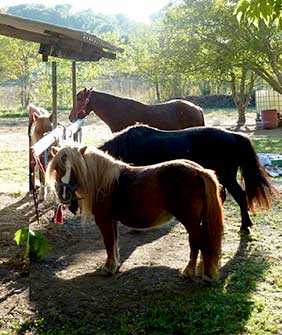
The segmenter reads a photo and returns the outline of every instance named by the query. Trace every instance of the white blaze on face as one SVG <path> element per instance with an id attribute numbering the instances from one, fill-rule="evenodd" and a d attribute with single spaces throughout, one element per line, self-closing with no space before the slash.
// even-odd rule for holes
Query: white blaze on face
<path id="1" fill-rule="evenodd" d="M 69 161 L 70 160 L 66 160 L 66 164 L 65 165 L 66 171 L 65 175 L 61 178 L 61 181 L 65 184 L 69 184 L 71 175 L 71 165 Z M 62 198 L 65 199 L 66 199 L 66 187 L 63 187 L 63 191 Z"/>

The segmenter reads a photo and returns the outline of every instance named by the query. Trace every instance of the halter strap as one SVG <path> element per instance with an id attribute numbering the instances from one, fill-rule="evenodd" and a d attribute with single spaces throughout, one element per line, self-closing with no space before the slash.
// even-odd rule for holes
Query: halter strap
<path id="1" fill-rule="evenodd" d="M 66 187 L 72 192 L 76 190 L 78 185 L 76 184 L 65 183 L 61 181 L 56 183 L 58 183 L 58 185 L 65 187 Z"/>
<path id="2" fill-rule="evenodd" d="M 82 114 L 83 118 L 87 115 L 88 115 L 85 110 L 87 106 L 90 101 L 90 100 L 93 90 L 89 89 L 91 90 L 88 90 L 84 104 L 83 103 L 79 110 L 77 115 L 78 115 Z"/>

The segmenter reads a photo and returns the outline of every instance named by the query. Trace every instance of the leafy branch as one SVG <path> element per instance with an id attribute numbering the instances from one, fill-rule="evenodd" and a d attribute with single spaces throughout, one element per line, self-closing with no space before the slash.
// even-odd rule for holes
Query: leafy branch
<path id="1" fill-rule="evenodd" d="M 15 234 L 14 239 L 17 245 L 20 246 L 25 243 L 24 262 L 28 264 L 30 260 L 34 260 L 40 262 L 42 261 L 47 254 L 51 251 L 51 247 L 47 239 L 42 233 L 38 231 L 34 231 L 29 228 L 22 228 L 17 230 Z"/>

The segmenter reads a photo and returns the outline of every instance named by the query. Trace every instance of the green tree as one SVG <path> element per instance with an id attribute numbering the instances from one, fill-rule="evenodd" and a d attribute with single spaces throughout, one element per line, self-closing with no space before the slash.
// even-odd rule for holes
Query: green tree
<path id="1" fill-rule="evenodd" d="M 235 13 L 240 21 L 246 21 L 254 24 L 258 26 L 260 20 L 262 20 L 268 25 L 274 22 L 279 29 L 282 29 L 282 4 L 281 0 L 240 0 L 236 8 Z"/>
<path id="2" fill-rule="evenodd" d="M 216 0 L 187 0 L 167 10 L 164 22 L 164 30 L 163 34 L 166 41 L 166 48 L 167 58 L 171 67 L 176 67 L 188 76 L 192 75 L 194 79 L 211 80 L 215 80 L 228 83 L 235 103 L 238 110 L 238 125 L 243 125 L 245 122 L 245 113 L 255 81 L 256 76 L 248 64 L 249 52 L 249 48 L 246 47 L 252 35 L 248 28 L 241 27 L 233 14 L 234 10 L 234 4 L 228 2 Z"/>
<path id="3" fill-rule="evenodd" d="M 28 105 L 30 99 L 31 89 L 34 83 L 36 74 L 36 70 L 38 70 L 40 65 L 40 58 L 38 52 L 38 45 L 34 43 L 25 42 L 23 41 L 5 37 L 1 37 L 0 42 L 0 57 L 2 66 L 1 67 L 2 80 L 13 80 L 18 81 L 20 85 L 20 89 L 21 103 L 24 108 Z"/>

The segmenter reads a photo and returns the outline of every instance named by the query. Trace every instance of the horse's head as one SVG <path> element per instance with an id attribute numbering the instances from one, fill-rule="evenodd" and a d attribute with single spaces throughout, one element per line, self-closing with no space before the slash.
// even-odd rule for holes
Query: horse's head
<path id="1" fill-rule="evenodd" d="M 71 147 L 66 147 L 59 149 L 56 147 L 51 147 L 51 153 L 53 157 L 49 163 L 46 171 L 47 179 L 50 182 L 52 179 L 54 182 L 55 190 L 60 202 L 64 204 L 69 205 L 75 200 L 77 200 L 78 193 L 81 189 L 85 189 L 85 184 L 87 183 L 87 179 L 85 177 L 85 163 L 83 157 L 86 147 L 81 148 Z"/>
<path id="2" fill-rule="evenodd" d="M 30 136 L 31 134 L 31 140 L 32 144 L 36 143 L 37 141 L 41 139 L 44 135 L 52 130 L 52 112 L 51 114 L 46 110 L 44 108 L 40 108 L 32 105 L 29 105 L 29 111 L 30 119 L 31 131 Z"/>
<path id="3" fill-rule="evenodd" d="M 91 99 L 92 92 L 93 92 L 92 88 L 89 89 L 85 88 L 85 89 L 80 91 L 77 93 L 76 102 L 76 108 L 72 109 L 69 116 L 69 120 L 72 122 L 76 121 L 78 119 L 82 119 L 86 117 L 92 110 L 89 103 Z"/>

